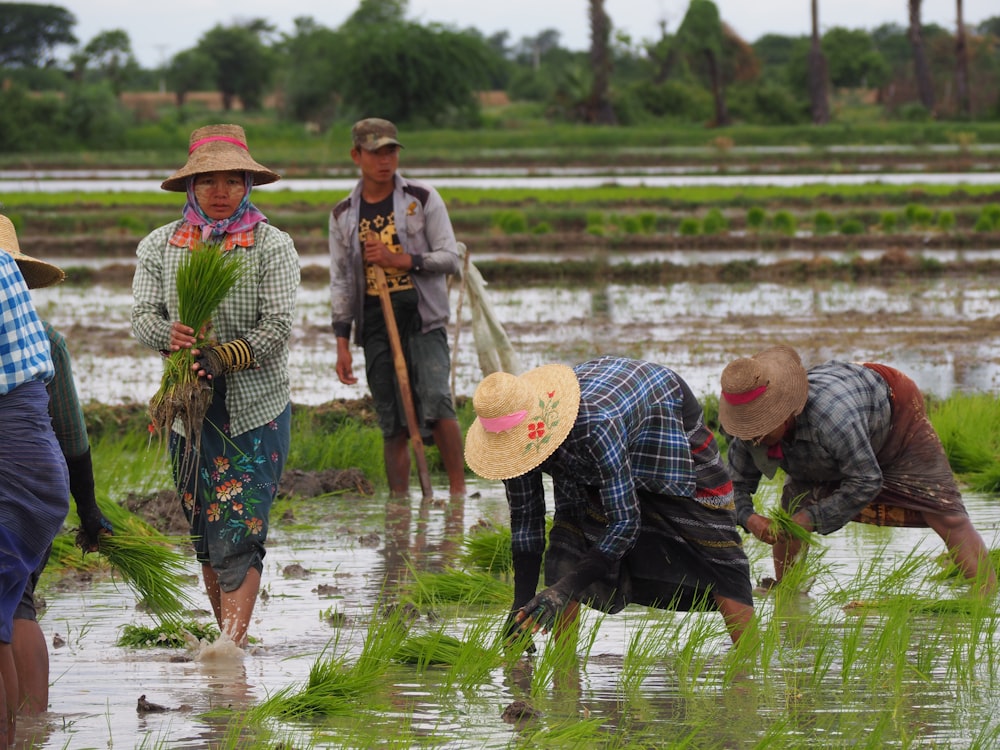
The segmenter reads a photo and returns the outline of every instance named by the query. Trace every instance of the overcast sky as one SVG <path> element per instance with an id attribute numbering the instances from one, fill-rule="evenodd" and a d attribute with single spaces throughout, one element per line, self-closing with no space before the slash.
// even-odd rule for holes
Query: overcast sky
<path id="1" fill-rule="evenodd" d="M 238 19 L 264 18 L 286 33 L 292 30 L 295 17 L 310 16 L 320 25 L 335 29 L 360 5 L 354 0 L 154 0 L 148 5 L 146 0 L 43 0 L 69 9 L 78 19 L 74 33 L 83 45 L 102 30 L 123 29 L 130 35 L 134 53 L 144 67 L 155 67 L 181 50 L 193 47 L 202 34 L 217 24 L 227 25 Z M 471 0 L 409 0 L 409 18 L 424 23 L 443 23 L 460 29 L 475 28 L 487 36 L 506 30 L 512 43 L 547 29 L 558 29 L 562 46 L 579 51 L 589 45 L 588 1 L 584 0 L 503 0 L 494 3 Z M 724 21 L 750 42 L 767 33 L 806 34 L 810 30 L 809 0 L 715 0 Z M 605 7 L 616 30 L 627 32 L 635 41 L 657 38 L 660 20 L 665 20 L 672 31 L 678 27 L 689 0 L 606 0 Z M 823 29 L 838 26 L 872 29 L 884 23 L 907 24 L 907 0 L 820 0 L 820 22 Z M 923 21 L 952 28 L 956 20 L 955 0 L 923 0 Z M 998 0 L 964 0 L 965 22 L 971 26 L 1000 13 Z"/>

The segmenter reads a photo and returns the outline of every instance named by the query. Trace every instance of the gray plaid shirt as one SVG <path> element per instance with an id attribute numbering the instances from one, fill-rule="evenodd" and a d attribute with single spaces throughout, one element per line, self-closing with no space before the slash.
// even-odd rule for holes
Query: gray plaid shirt
<path id="1" fill-rule="evenodd" d="M 734 486 L 738 521 L 745 529 L 748 518 L 755 512 L 752 497 L 764 472 L 771 475 L 778 466 L 790 477 L 801 482 L 818 484 L 838 482 L 840 487 L 828 499 L 808 509 L 817 533 L 826 534 L 841 528 L 874 499 L 881 489 L 884 478 L 876 457 L 889 433 L 892 411 L 888 385 L 876 372 L 862 365 L 837 361 L 831 361 L 811 368 L 807 374 L 809 383 L 808 400 L 802 413 L 796 417 L 794 436 L 780 443 L 783 455 L 777 462 L 767 460 L 766 451 L 753 449 L 743 440 L 733 438 L 728 450 L 728 467 Z"/>
<path id="2" fill-rule="evenodd" d="M 218 341 L 225 342 L 241 337 L 250 343 L 260 368 L 227 374 L 226 406 L 230 417 L 230 434 L 234 436 L 263 425 L 277 417 L 289 402 L 288 344 L 293 322 L 300 271 L 298 255 L 290 235 L 265 223 L 258 223 L 254 230 L 254 244 L 249 247 L 237 247 L 229 252 L 242 252 L 249 274 L 222 303 L 213 317 L 213 334 Z M 178 320 L 177 269 L 189 249 L 171 244 L 169 240 L 182 221 L 177 221 L 156 229 L 141 241 L 137 250 L 137 267 L 133 282 L 132 326 L 135 337 L 146 346 L 159 351 L 168 350 L 172 322 Z"/>

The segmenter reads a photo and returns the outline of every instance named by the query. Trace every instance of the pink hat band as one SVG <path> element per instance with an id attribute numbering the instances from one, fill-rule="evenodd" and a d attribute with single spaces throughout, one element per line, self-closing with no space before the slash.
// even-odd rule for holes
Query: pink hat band
<path id="1" fill-rule="evenodd" d="M 196 141 L 189 146 L 189 155 L 202 145 L 211 142 L 226 142 L 238 146 L 248 152 L 248 147 L 245 143 L 238 139 L 224 136 L 215 136 L 213 137 L 207 137 Z"/>
<path id="2" fill-rule="evenodd" d="M 507 415 L 489 418 L 485 417 L 479 417 L 478 420 L 486 431 L 493 433 L 500 433 L 511 429 L 523 422 L 527 414 L 526 409 Z"/>
<path id="3" fill-rule="evenodd" d="M 723 397 L 729 404 L 736 405 L 741 405 L 752 402 L 757 398 L 765 393 L 767 389 L 767 385 L 763 385 L 755 389 L 740 393 L 736 393 L 722 392 Z"/>

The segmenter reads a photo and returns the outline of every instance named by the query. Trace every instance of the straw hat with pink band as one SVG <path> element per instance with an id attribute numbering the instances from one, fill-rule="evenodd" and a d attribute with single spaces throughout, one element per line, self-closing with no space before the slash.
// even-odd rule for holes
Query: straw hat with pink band
<path id="1" fill-rule="evenodd" d="M 256 162 L 250 155 L 244 131 L 241 126 L 228 124 L 206 126 L 195 130 L 190 137 L 189 152 L 187 163 L 167 179 L 161 183 L 161 188 L 168 191 L 186 192 L 186 178 L 199 174 L 220 171 L 244 171 L 254 175 L 254 185 L 261 185 L 275 182 L 280 179 L 279 175 Z"/>
<path id="2" fill-rule="evenodd" d="M 473 397 L 473 404 L 477 417 L 467 432 L 465 444 L 465 461 L 477 475 L 486 479 L 502 480 L 520 476 L 539 466 L 562 444 L 575 424 L 580 402 L 580 384 L 573 369 L 565 365 L 551 363 L 518 376 L 501 372 L 490 374 L 478 386 Z"/>
<path id="3" fill-rule="evenodd" d="M 802 412 L 808 397 L 808 383 L 806 371 L 797 352 L 789 346 L 777 345 L 764 350 L 749 358 L 737 359 L 726 366 L 721 377 L 721 397 L 719 403 L 719 418 L 723 428 L 729 435 L 742 439 L 754 439 L 772 432 L 791 416 Z"/>
<path id="4" fill-rule="evenodd" d="M 16 230 L 11 220 L 6 216 L 0 214 L 0 249 L 11 255 L 17 262 L 22 275 L 28 288 L 33 289 L 48 287 L 63 281 L 65 277 L 64 271 L 57 266 L 29 256 L 22 253 L 19 246 Z"/>

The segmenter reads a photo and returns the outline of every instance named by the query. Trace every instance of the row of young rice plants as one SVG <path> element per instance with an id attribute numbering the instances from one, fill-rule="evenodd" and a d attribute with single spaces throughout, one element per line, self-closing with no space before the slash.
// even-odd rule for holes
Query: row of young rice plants
<path id="1" fill-rule="evenodd" d="M 629 612 L 624 637 L 615 652 L 594 651 L 600 629 L 612 620 L 592 611 L 582 619 L 580 630 L 560 644 L 548 635 L 535 635 L 533 656 L 504 648 L 498 635 L 511 599 L 508 529 L 498 526 L 465 535 L 459 567 L 435 573 L 411 570 L 408 582 L 392 597 L 397 607 L 376 606 L 360 633 L 338 632 L 304 684 L 289 686 L 247 711 L 221 712 L 231 728 L 230 747 L 274 747 L 275 740 L 296 747 L 443 746 L 456 737 L 473 738 L 505 705 L 484 705 L 479 693 L 495 696 L 498 680 L 508 685 L 509 709 L 519 702 L 506 747 L 800 747 L 810 744 L 871 747 L 964 746 L 959 737 L 972 737 L 975 747 L 989 747 L 1000 739 L 992 717 L 978 709 L 997 688 L 997 622 L 992 602 L 969 596 L 969 587 L 929 555 L 889 556 L 883 549 L 885 535 L 872 528 L 866 554 L 845 579 L 843 566 L 828 563 L 824 544 L 814 544 L 802 565 L 766 599 L 757 599 L 758 631 L 731 649 L 717 615 L 645 611 Z M 1000 432 L 996 399 L 988 395 L 961 395 L 931 404 L 930 415 L 950 455 L 979 457 L 955 468 L 961 477 L 974 476 L 996 460 Z M 166 459 L 148 436 L 132 434 L 95 441 L 95 464 L 112 470 L 102 471 L 98 495 L 102 508 L 121 501 L 123 493 L 153 491 L 170 485 Z M 446 706 L 433 727 L 414 702 L 399 699 L 400 684 L 420 684 L 423 704 Z M 332 443 L 349 442 L 360 426 L 348 420 L 329 429 Z M 757 504 L 772 515 L 778 490 L 773 482 L 762 488 Z M 932 722 L 919 704 L 930 696 L 955 707 L 949 713 L 936 704 Z M 753 564 L 767 562 L 768 547 L 747 543 Z M 413 610 L 438 614 L 436 622 L 411 623 Z M 302 416 L 302 430 L 316 439 L 316 423 Z M 301 463 L 333 459 L 323 451 Z M 361 650 L 347 643 L 362 639 Z"/>

